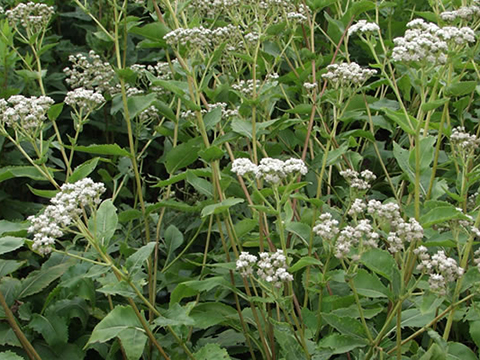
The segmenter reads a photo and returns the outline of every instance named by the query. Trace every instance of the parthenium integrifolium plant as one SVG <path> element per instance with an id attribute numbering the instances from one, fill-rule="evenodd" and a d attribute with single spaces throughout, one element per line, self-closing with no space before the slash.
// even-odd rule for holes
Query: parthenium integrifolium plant
<path id="1" fill-rule="evenodd" d="M 103 357 L 121 355 L 128 359 L 189 359 L 246 357 L 254 359 L 377 358 L 434 358 L 440 354 L 469 356 L 480 344 L 475 330 L 480 320 L 475 311 L 480 259 L 477 241 L 479 235 L 476 107 L 478 6 L 473 3 L 418 12 L 428 19 L 406 19 L 399 3 L 341 2 L 324 8 L 319 2 L 275 1 L 109 1 L 87 2 L 74 0 L 81 29 L 95 27 L 95 36 L 88 36 L 81 49 L 54 58 L 68 58 L 69 64 L 62 64 L 65 83 L 55 88 L 48 63 L 54 44 L 47 36 L 55 8 L 27 2 L 4 12 L 2 38 L 28 76 L 29 85 L 0 99 L 1 132 L 19 149 L 5 148 L 8 155 L 2 161 L 21 164 L 19 153 L 27 159 L 29 168 L 9 168 L 2 176 L 29 175 L 34 197 L 45 197 L 43 209 L 27 219 L 31 249 L 45 258 L 23 253 L 20 257 L 45 264 L 25 279 L 2 279 L 0 291 L 17 295 L 19 300 L 34 304 L 8 314 L 9 323 L 18 335 L 27 357 L 36 358 L 36 350 L 53 352 L 44 358 L 71 358 L 62 349 L 90 346 Z M 80 338 L 54 337 L 44 329 L 53 327 L 63 334 L 71 322 L 68 305 L 74 306 L 85 330 Z M 30 297 L 48 289 L 28 290 L 46 276 L 57 287 L 43 304 Z M 12 257 L 7 267 L 12 275 L 23 263 Z M 468 324 L 471 332 L 457 330 L 455 324 Z M 14 299 L 3 308 L 6 315 Z"/>

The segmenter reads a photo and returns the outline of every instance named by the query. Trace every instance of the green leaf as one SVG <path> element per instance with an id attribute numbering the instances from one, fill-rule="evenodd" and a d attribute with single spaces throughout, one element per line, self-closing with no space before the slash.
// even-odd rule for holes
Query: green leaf
<path id="1" fill-rule="evenodd" d="M 169 326 L 175 326 L 182 325 L 191 326 L 196 325 L 194 321 L 189 315 L 189 314 L 194 304 L 195 303 L 191 303 L 184 307 L 177 303 L 175 303 L 170 305 L 170 308 L 166 311 L 165 311 L 163 315 L 156 318 L 153 322 L 154 324 L 162 327 Z"/>
<path id="2" fill-rule="evenodd" d="M 153 251 L 155 247 L 155 242 L 150 242 L 137 250 L 134 254 L 130 255 L 126 261 L 125 266 L 128 270 L 130 276 L 137 272 L 141 269 L 142 264 L 146 261 Z"/>
<path id="3" fill-rule="evenodd" d="M 194 280 L 183 282 L 177 285 L 171 294 L 170 300 L 170 304 L 178 303 L 184 298 L 193 296 L 203 291 L 209 291 L 218 286 L 227 287 L 227 288 L 231 285 L 221 276 L 218 276 L 200 280 Z"/>
<path id="4" fill-rule="evenodd" d="M 37 196 L 50 199 L 54 197 L 60 191 L 58 190 L 47 190 L 35 189 L 28 184 L 27 185 L 27 186 L 32 193 L 33 194 Z"/>
<path id="5" fill-rule="evenodd" d="M 176 249 L 177 249 L 182 245 L 184 241 L 184 237 L 182 233 L 178 229 L 178 228 L 173 225 L 170 225 L 165 231 L 164 237 L 165 239 L 166 248 L 167 254 L 166 263 L 168 263 L 170 258 L 172 257 Z"/>
<path id="6" fill-rule="evenodd" d="M 173 200 L 162 200 L 164 201 L 159 201 L 158 203 L 151 205 L 147 207 L 146 212 L 148 214 L 156 210 L 164 207 L 184 212 L 199 212 L 200 210 L 199 206 L 194 206 Z"/>
<path id="7" fill-rule="evenodd" d="M 68 182 L 71 183 L 75 183 L 75 182 L 84 178 L 91 174 L 95 169 L 98 164 L 100 158 L 96 156 L 96 158 L 91 159 L 76 167 L 71 176 L 69 177 Z"/>
<path id="8" fill-rule="evenodd" d="M 363 339 L 347 335 L 343 335 L 335 333 L 322 338 L 317 345 L 321 348 L 329 348 L 333 350 L 333 354 L 341 354 L 349 352 L 355 348 L 362 347 L 368 344 L 368 341 Z"/>
<path id="9" fill-rule="evenodd" d="M 300 105 L 296 105 L 293 109 L 290 109 L 285 111 L 286 113 L 301 114 L 311 114 L 312 110 L 312 104 L 298 104 Z"/>
<path id="10" fill-rule="evenodd" d="M 435 224 L 443 223 L 447 221 L 455 219 L 459 219 L 468 220 L 468 218 L 462 212 L 458 210 L 452 205 L 448 205 L 444 206 L 439 206 L 432 209 L 427 213 L 420 218 L 420 223 L 425 229 Z"/>
<path id="11" fill-rule="evenodd" d="M 232 307 L 219 302 L 209 302 L 198 304 L 190 313 L 190 317 L 194 320 L 196 328 L 202 329 L 206 329 L 211 327 L 215 325 L 221 324 L 227 321 L 231 318 L 239 317 L 237 311 Z"/>
<path id="12" fill-rule="evenodd" d="M 193 354 L 195 359 L 198 360 L 229 360 L 231 359 L 228 353 L 225 349 L 222 349 L 219 345 L 212 343 L 211 343 L 204 346 L 199 350 Z"/>
<path id="13" fill-rule="evenodd" d="M 170 174 L 174 174 L 178 170 L 186 167 L 196 161 L 198 157 L 199 147 L 199 138 L 195 138 L 185 143 L 183 143 L 171 149 L 167 155 L 165 164 L 167 172 Z"/>
<path id="14" fill-rule="evenodd" d="M 122 346 L 125 350 L 128 360 L 138 360 L 142 355 L 147 339 L 147 337 L 139 319 L 137 317 L 133 309 L 129 306 L 117 306 L 94 328 L 92 334 L 87 343 L 87 345 L 97 342 L 104 343 L 116 337 L 120 339 Z"/>
<path id="15" fill-rule="evenodd" d="M 225 152 L 218 147 L 213 145 L 206 149 L 199 152 L 200 157 L 205 161 L 207 162 L 211 162 L 216 160 L 220 160 L 225 154 Z"/>
<path id="16" fill-rule="evenodd" d="M 406 117 L 405 113 L 402 111 L 393 111 L 387 108 L 383 108 L 380 110 L 384 111 L 388 118 L 392 120 L 399 126 L 407 133 L 411 135 L 415 135 L 415 129 L 417 125 L 417 120 L 413 117 L 409 115 L 408 120 Z"/>
<path id="17" fill-rule="evenodd" d="M 304 256 L 288 269 L 289 273 L 293 273 L 302 269 L 305 267 L 310 266 L 322 266 L 322 262 L 319 260 L 315 258 L 308 256 Z"/>
<path id="18" fill-rule="evenodd" d="M 421 108 L 424 112 L 427 112 L 435 109 L 443 105 L 451 99 L 449 98 L 441 98 L 443 99 L 439 99 L 427 102 L 422 105 Z"/>
<path id="19" fill-rule="evenodd" d="M 391 254 L 384 250 L 373 248 L 368 250 L 362 254 L 360 262 L 364 264 L 367 268 L 391 281 L 393 277 L 394 272 L 399 272 L 398 267 L 394 259 Z"/>
<path id="20" fill-rule="evenodd" d="M 303 360 L 306 358 L 306 354 L 294 335 L 295 335 L 291 325 L 287 323 L 277 321 L 270 319 L 274 326 L 274 335 L 281 348 L 281 355 L 283 355 L 283 358 L 291 360 Z"/>
<path id="21" fill-rule="evenodd" d="M 252 139 L 252 126 L 251 122 L 245 121 L 238 118 L 236 118 L 232 120 L 231 125 L 232 131 L 248 138 L 248 139 Z"/>
<path id="22" fill-rule="evenodd" d="M 0 170 L 0 182 L 10 179 L 20 177 L 25 177 L 29 178 L 33 180 L 42 181 L 47 181 L 46 177 L 38 170 L 33 166 L 10 166 L 6 167 L 2 167 Z M 51 176 L 53 173 L 53 169 L 48 169 Z"/>
<path id="23" fill-rule="evenodd" d="M 129 30 L 129 33 L 140 35 L 150 40 L 155 41 L 164 41 L 163 38 L 167 33 L 171 31 L 167 26 L 158 21 L 156 22 L 149 23 L 141 27 L 134 27 Z"/>
<path id="24" fill-rule="evenodd" d="M 121 156 L 130 157 L 130 153 L 126 150 L 121 148 L 118 144 L 105 144 L 101 145 L 93 144 L 88 146 L 75 146 L 74 149 L 76 151 L 95 154 L 104 155 Z M 69 148 L 71 146 L 65 146 Z"/>
<path id="25" fill-rule="evenodd" d="M 38 314 L 34 314 L 28 326 L 32 329 L 41 334 L 49 346 L 56 346 L 68 343 L 68 328 L 65 319 L 58 316 L 54 314 L 49 314 L 48 318 L 44 316 Z"/>
<path id="26" fill-rule="evenodd" d="M 62 111 L 64 106 L 64 103 L 58 103 L 60 104 L 55 104 L 50 107 L 47 113 L 48 118 L 50 121 L 54 121 L 58 118 Z"/>
<path id="27" fill-rule="evenodd" d="M 349 335 L 358 338 L 367 338 L 365 330 L 361 323 L 357 320 L 353 318 L 344 316 L 342 317 L 333 314 L 321 313 L 321 318 L 326 321 L 329 325 L 333 327 L 343 335 Z"/>
<path id="28" fill-rule="evenodd" d="M 235 198 L 230 198 L 224 200 L 219 203 L 207 206 L 202 209 L 201 216 L 204 217 L 214 214 L 218 214 L 223 212 L 227 210 L 231 207 L 237 204 L 242 203 L 245 201 L 243 199 Z"/>
<path id="29" fill-rule="evenodd" d="M 393 154 L 398 163 L 400 167 L 407 176 L 411 183 L 415 183 L 415 172 L 411 167 L 409 162 L 409 158 L 410 154 L 408 150 L 404 149 L 399 145 L 395 142 L 393 142 Z"/>
<path id="30" fill-rule="evenodd" d="M 478 321 L 473 321 L 469 322 L 469 329 L 470 335 L 477 347 L 477 348 L 480 347 L 480 320 L 476 320 Z"/>
<path id="31" fill-rule="evenodd" d="M 444 360 L 446 359 L 446 355 L 444 351 L 442 350 L 440 346 L 435 343 L 429 348 L 429 350 L 418 360 Z"/>
<path id="32" fill-rule="evenodd" d="M 20 268 L 27 261 L 23 260 L 25 261 L 8 260 L 0 259 L 0 278 L 13 272 Z"/>
<path id="33" fill-rule="evenodd" d="M 204 117 L 203 120 L 205 125 L 205 129 L 208 131 L 213 129 L 217 123 L 218 124 L 221 121 L 222 117 L 222 111 L 221 107 L 216 107 L 208 112 Z"/>
<path id="34" fill-rule="evenodd" d="M 187 174 L 186 178 L 187 182 L 195 188 L 200 194 L 204 195 L 209 198 L 213 198 L 213 186 L 210 181 L 208 181 L 197 176 L 192 172 L 188 171 L 187 170 Z"/>
<path id="35" fill-rule="evenodd" d="M 25 222 L 10 221 L 4 220 L 0 220 L 0 235 L 7 233 L 14 235 L 13 234 L 25 233 L 29 226 L 29 222 L 25 221 Z"/>
<path id="36" fill-rule="evenodd" d="M 478 84 L 477 81 L 462 81 L 464 82 L 459 82 L 449 85 L 445 90 L 445 95 L 448 96 L 458 96 L 456 97 L 467 95 L 471 93 L 475 90 L 476 85 Z"/>
<path id="37" fill-rule="evenodd" d="M 0 239 L 0 254 L 4 254 L 15 250 L 19 248 L 24 245 L 25 239 L 23 238 L 16 237 L 10 236 L 6 236 L 1 238 Z"/>
<path id="38" fill-rule="evenodd" d="M 306 224 L 298 222 L 289 222 L 286 227 L 287 231 L 294 234 L 307 243 L 309 240 L 311 232 L 312 231 L 310 226 Z"/>
<path id="39" fill-rule="evenodd" d="M 456 342 L 449 342 L 447 348 L 447 360 L 478 360 L 477 356 L 475 354 L 470 348 L 463 344 Z"/>
<path id="40" fill-rule="evenodd" d="M 432 136 L 427 136 L 427 137 L 420 139 L 420 166 L 421 172 L 425 172 L 429 167 L 433 160 L 434 152 L 435 148 L 434 145 L 436 141 L 436 138 Z M 411 169 L 415 169 L 416 160 L 415 157 L 415 151 L 411 151 L 409 157 L 409 162 Z"/>
<path id="41" fill-rule="evenodd" d="M 129 114 L 132 119 L 136 117 L 145 110 L 154 104 L 156 97 L 156 93 L 149 93 L 151 94 L 144 95 L 132 96 L 128 98 L 127 102 Z"/>
<path id="42" fill-rule="evenodd" d="M 26 278 L 22 280 L 22 286 L 17 298 L 21 299 L 37 293 L 39 292 L 65 273 L 65 272 L 71 265 L 71 263 L 63 263 L 47 268 L 43 267 L 39 270 L 31 272 Z"/>
<path id="43" fill-rule="evenodd" d="M 89 230 L 94 236 L 98 243 L 106 247 L 108 245 L 116 230 L 118 222 L 117 210 L 112 201 L 113 200 L 109 199 L 102 202 L 96 213 L 89 220 Z"/>
<path id="44" fill-rule="evenodd" d="M 3 360 L 23 360 L 25 359 L 21 357 L 14 353 L 10 351 L 5 351 L 7 352 L 1 352 L 0 354 L 0 358 Z"/>
<path id="45" fill-rule="evenodd" d="M 391 297 L 391 293 L 382 283 L 378 278 L 363 269 L 359 269 L 353 280 L 356 289 L 358 293 L 364 296 L 374 298 Z"/>

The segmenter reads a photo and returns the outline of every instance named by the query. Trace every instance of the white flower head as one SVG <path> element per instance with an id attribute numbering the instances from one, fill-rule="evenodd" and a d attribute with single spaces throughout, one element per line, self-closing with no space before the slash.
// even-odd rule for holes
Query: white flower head
<path id="1" fill-rule="evenodd" d="M 374 33 L 380 30 L 379 26 L 375 23 L 368 22 L 365 20 L 359 20 L 358 22 L 350 26 L 348 30 L 348 35 L 351 36 L 352 34 L 359 33 L 363 34 L 364 33 Z"/>

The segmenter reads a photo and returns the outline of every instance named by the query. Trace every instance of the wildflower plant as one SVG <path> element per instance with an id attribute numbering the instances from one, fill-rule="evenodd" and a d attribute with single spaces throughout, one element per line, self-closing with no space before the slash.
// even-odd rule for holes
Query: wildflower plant
<path id="1" fill-rule="evenodd" d="M 156 359 L 390 359 L 477 358 L 480 347 L 478 306 L 480 289 L 478 123 L 480 101 L 478 87 L 478 1 L 417 2 L 413 9 L 408 2 L 239 0 L 180 1 L 174 0 L 74 0 L 62 1 L 2 1 L 0 5 L 0 258 L 0 358 L 59 359 L 93 358 Z"/>

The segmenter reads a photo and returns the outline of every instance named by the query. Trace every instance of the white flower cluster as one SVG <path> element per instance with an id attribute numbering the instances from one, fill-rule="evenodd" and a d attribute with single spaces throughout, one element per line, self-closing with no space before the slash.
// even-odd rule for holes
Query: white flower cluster
<path id="1" fill-rule="evenodd" d="M 30 2 L 26 3 L 20 3 L 15 8 L 5 11 L 11 25 L 19 24 L 28 31 L 30 30 L 32 33 L 36 33 L 40 31 L 46 27 L 50 21 L 51 18 L 54 13 L 54 8 L 49 6 L 45 4 L 39 3 Z"/>
<path id="2" fill-rule="evenodd" d="M 82 54 L 72 55 L 69 56 L 69 61 L 73 64 L 71 68 L 65 68 L 64 72 L 68 78 L 66 80 L 67 84 L 73 89 L 82 88 L 102 93 L 108 93 L 111 95 L 119 92 L 119 85 L 115 80 L 116 78 L 114 70 L 110 63 L 102 61 L 99 55 L 92 50 L 88 53 L 88 57 Z"/>
<path id="3" fill-rule="evenodd" d="M 365 247 L 378 247 L 378 243 L 380 235 L 374 231 L 370 221 L 371 220 L 365 219 L 359 221 L 358 225 L 354 227 L 349 225 L 345 227 L 341 230 L 339 235 L 335 244 L 335 257 L 340 258 L 338 259 L 345 258 L 349 254 L 351 247 L 360 244 Z"/>
<path id="4" fill-rule="evenodd" d="M 190 28 L 178 28 L 168 33 L 164 36 L 164 40 L 171 46 L 181 45 L 186 46 L 191 46 L 196 49 L 203 50 L 219 44 L 226 40 L 233 39 L 238 32 L 238 28 L 235 26 L 230 24 L 224 27 L 219 27 L 212 30 L 205 28 L 202 26 Z"/>
<path id="5" fill-rule="evenodd" d="M 474 253 L 474 262 L 477 266 L 477 268 L 480 272 L 480 249 L 477 249 Z"/>
<path id="6" fill-rule="evenodd" d="M 283 282 L 289 281 L 293 281 L 293 277 L 287 270 L 286 258 L 282 250 L 277 250 L 275 253 L 271 254 L 264 252 L 259 253 L 259 258 L 257 263 L 257 257 L 246 252 L 242 252 L 236 263 L 236 268 L 240 271 L 241 276 L 246 277 L 253 274 L 255 265 L 257 268 L 257 275 L 263 280 L 274 285 L 275 287 L 280 288 Z"/>
<path id="7" fill-rule="evenodd" d="M 315 226 L 313 228 L 313 232 L 324 239 L 329 240 L 333 240 L 340 231 L 338 227 L 338 221 L 332 218 L 332 214 L 328 213 L 321 214 L 319 218 L 320 222 Z"/>
<path id="8" fill-rule="evenodd" d="M 363 200 L 358 198 L 356 198 L 350 208 L 348 212 L 349 215 L 353 217 L 353 216 L 364 213 L 364 210 L 365 212 L 367 206 Z"/>
<path id="9" fill-rule="evenodd" d="M 311 11 L 309 7 L 304 5 L 305 4 L 299 4 L 297 9 L 287 12 L 287 19 L 294 22 L 299 23 L 306 23 L 308 20 L 308 18 L 311 13 Z"/>
<path id="10" fill-rule="evenodd" d="M 327 72 L 321 76 L 336 85 L 343 86 L 347 86 L 351 84 L 356 85 L 361 85 L 372 76 L 378 72 L 373 69 L 365 69 L 356 63 L 352 62 L 350 63 L 332 64 L 327 66 Z"/>
<path id="11" fill-rule="evenodd" d="M 372 23 L 368 22 L 365 20 L 359 20 L 358 22 L 350 26 L 348 30 L 348 36 L 351 36 L 352 34 L 359 33 L 372 33 L 376 32 L 380 30 L 380 28 L 376 23 Z"/>
<path id="12" fill-rule="evenodd" d="M 240 92 L 241 93 L 246 97 L 251 97 L 253 96 L 254 88 L 254 83 L 252 79 L 248 79 L 250 80 L 240 80 L 238 84 L 233 84 L 231 85 L 232 89 L 233 89 Z M 260 80 L 256 80 L 256 88 L 258 92 L 258 89 L 260 84 Z"/>
<path id="13" fill-rule="evenodd" d="M 453 129 L 452 128 L 452 132 L 450 136 L 450 140 L 453 145 L 458 146 L 462 150 L 468 152 L 476 150 L 479 147 L 480 141 L 476 136 L 477 135 L 470 134 L 466 132 L 464 127 L 457 127 Z"/>
<path id="14" fill-rule="evenodd" d="M 153 105 L 142 111 L 138 116 L 138 118 L 140 122 L 145 122 L 156 119 L 160 119 L 160 116 L 157 108 Z"/>
<path id="15" fill-rule="evenodd" d="M 42 214 L 35 216 L 31 216 L 27 219 L 33 224 L 29 227 L 28 232 L 34 234 L 32 249 L 39 251 L 42 254 L 47 254 L 51 252 L 51 246 L 54 244 L 55 240 L 63 235 L 66 228 L 82 214 L 83 209 L 96 207 L 100 202 L 100 196 L 105 190 L 103 183 L 94 183 L 90 178 L 86 178 L 71 184 L 66 183 L 62 186 L 59 193 L 55 197 L 51 199 L 51 205 L 48 205 Z"/>
<path id="16" fill-rule="evenodd" d="M 13 129 L 23 131 L 29 134 L 34 133 L 43 123 L 46 119 L 47 110 L 55 103 L 50 97 L 44 96 L 27 98 L 21 95 L 14 95 L 7 99 L 9 100 L 0 99 L 0 123 L 5 124 L 13 128 Z"/>
<path id="17" fill-rule="evenodd" d="M 369 200 L 367 207 L 367 211 L 370 215 L 378 217 L 380 220 L 384 220 L 389 222 L 396 221 L 401 218 L 400 211 L 400 207 L 395 203 L 391 202 L 383 204 L 377 200 Z"/>
<path id="18" fill-rule="evenodd" d="M 462 45 L 475 41 L 475 35 L 472 29 L 468 27 L 457 28 L 455 27 L 448 27 L 440 28 L 435 24 L 426 22 L 422 19 L 416 19 L 411 21 L 407 25 L 408 29 L 405 33 L 404 37 L 394 39 L 395 46 L 393 50 L 392 57 L 394 61 L 403 62 L 425 62 L 434 64 L 444 64 L 447 60 L 447 53 L 449 49 L 449 44 L 453 45 Z"/>
<path id="19" fill-rule="evenodd" d="M 224 11 L 237 6 L 240 5 L 240 0 L 192 0 L 189 6 L 192 7 L 202 14 L 208 17 L 213 17 Z"/>
<path id="20" fill-rule="evenodd" d="M 3 15 L 5 12 L 4 8 L 1 6 L 0 7 L 0 15 Z"/>
<path id="21" fill-rule="evenodd" d="M 231 171 L 239 176 L 243 176 L 249 173 L 253 173 L 256 177 L 256 178 L 265 180 L 270 183 L 277 184 L 281 182 L 281 180 L 293 174 L 298 174 L 305 175 L 308 171 L 308 170 L 304 162 L 300 159 L 291 158 L 285 161 L 271 158 L 263 158 L 258 166 L 252 163 L 249 159 L 244 158 L 240 158 L 233 161 Z"/>
<path id="22" fill-rule="evenodd" d="M 460 278 L 464 273 L 464 268 L 459 267 L 455 259 L 446 256 L 443 250 L 439 250 L 437 253 L 430 257 L 425 246 L 421 246 L 414 250 L 414 252 L 420 259 L 420 263 L 417 267 L 418 270 L 423 271 L 430 275 L 429 282 L 430 290 L 437 292 L 441 295 L 445 295 L 448 284 L 453 282 Z"/>
<path id="23" fill-rule="evenodd" d="M 253 275 L 253 268 L 257 261 L 257 257 L 247 252 L 241 252 L 240 256 L 236 262 L 236 268 L 240 273 L 242 277 L 246 277 L 252 275 Z"/>
<path id="24" fill-rule="evenodd" d="M 473 5 L 471 6 L 463 6 L 456 10 L 442 12 L 440 15 L 441 19 L 445 21 L 455 21 L 456 19 L 469 20 L 470 20 L 475 17 L 479 17 L 480 15 L 480 7 L 476 6 L 477 5 Z"/>
<path id="25" fill-rule="evenodd" d="M 226 109 L 227 105 L 226 103 L 220 102 L 218 103 L 210 104 L 209 107 L 210 111 L 216 108 L 221 108 L 221 114 L 222 118 L 227 119 L 228 119 L 235 116 L 239 116 L 239 114 L 238 109 Z M 195 111 L 189 110 L 180 113 L 180 117 L 183 119 L 188 120 L 192 120 L 196 118 L 196 114 Z M 209 111 L 205 109 L 202 109 L 201 112 L 205 116 Z"/>
<path id="26" fill-rule="evenodd" d="M 68 105 L 72 107 L 85 110 L 86 112 L 90 112 L 95 110 L 99 108 L 105 101 L 105 99 L 101 93 L 86 89 L 82 88 L 76 88 L 75 90 L 68 92 L 64 102 Z"/>
<path id="27" fill-rule="evenodd" d="M 346 179 L 350 184 L 351 187 L 361 191 L 370 189 L 370 183 L 376 179 L 376 177 L 370 170 L 365 170 L 360 173 L 356 171 L 349 169 L 345 169 L 347 170 L 340 171 L 340 175 Z"/>
<path id="28" fill-rule="evenodd" d="M 315 89 L 319 86 L 318 85 L 317 83 L 313 83 L 306 82 L 302 84 L 304 85 L 303 86 L 306 90 L 310 91 Z"/>

